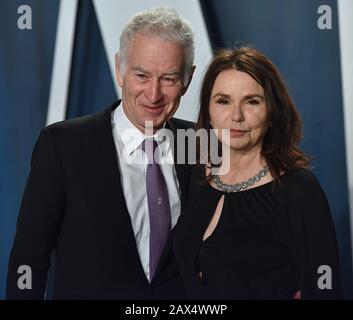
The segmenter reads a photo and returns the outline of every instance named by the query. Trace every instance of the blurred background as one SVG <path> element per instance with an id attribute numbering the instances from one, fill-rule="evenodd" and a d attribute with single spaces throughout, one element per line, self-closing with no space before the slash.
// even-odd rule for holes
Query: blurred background
<path id="1" fill-rule="evenodd" d="M 188 93 L 182 100 L 176 116 L 194 121 L 198 110 L 198 88 L 205 67 L 215 49 L 250 44 L 262 51 L 278 66 L 301 115 L 304 126 L 304 137 L 301 147 L 314 158 L 313 169 L 328 197 L 338 236 L 345 297 L 353 300 L 352 255 L 353 181 L 353 0 L 186 0 L 154 1 L 128 0 L 0 0 L 0 300 L 5 298 L 6 273 L 8 258 L 14 235 L 23 190 L 29 170 L 32 149 L 41 129 L 50 123 L 95 112 L 105 108 L 121 95 L 114 78 L 114 55 L 118 48 L 118 37 L 128 18 L 138 11 L 160 5 L 176 8 L 193 25 L 196 37 L 196 73 Z"/>

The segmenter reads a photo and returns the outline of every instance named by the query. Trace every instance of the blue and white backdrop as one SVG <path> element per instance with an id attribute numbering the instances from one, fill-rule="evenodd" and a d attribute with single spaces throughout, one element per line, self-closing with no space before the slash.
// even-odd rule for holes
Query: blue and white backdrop
<path id="1" fill-rule="evenodd" d="M 305 136 L 301 147 L 314 157 L 314 171 L 328 196 L 338 235 L 345 292 L 346 298 L 353 299 L 352 261 L 353 173 L 353 0 L 154 0 L 147 1 L 133 0 L 0 0 L 0 299 L 4 299 L 7 263 L 13 238 L 22 194 L 28 173 L 32 148 L 41 128 L 55 121 L 88 114 L 102 109 L 121 95 L 114 81 L 114 55 L 118 46 L 118 36 L 127 19 L 138 11 L 158 5 L 164 5 L 175 8 L 192 23 L 196 34 L 196 75 L 187 95 L 183 99 L 176 116 L 186 119 L 194 120 L 197 114 L 198 90 L 203 71 L 212 54 L 212 50 L 221 47 L 245 44 L 252 44 L 269 56 L 282 72 L 303 119 Z"/>

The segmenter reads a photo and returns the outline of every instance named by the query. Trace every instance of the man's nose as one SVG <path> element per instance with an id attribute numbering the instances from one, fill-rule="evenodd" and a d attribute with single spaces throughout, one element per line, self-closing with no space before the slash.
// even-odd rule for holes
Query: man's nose
<path id="1" fill-rule="evenodd" d="M 159 101 L 161 99 L 162 95 L 160 83 L 159 79 L 152 79 L 148 84 L 148 86 L 145 92 L 146 97 L 150 100 L 151 103 L 155 103 Z"/>

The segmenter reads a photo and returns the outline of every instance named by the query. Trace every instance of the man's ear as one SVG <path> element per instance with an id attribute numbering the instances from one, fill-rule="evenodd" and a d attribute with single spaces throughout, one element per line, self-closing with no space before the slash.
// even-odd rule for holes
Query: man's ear
<path id="1" fill-rule="evenodd" d="M 185 94 L 191 82 L 194 72 L 196 68 L 196 67 L 197 66 L 193 65 L 189 74 L 189 78 L 187 83 L 183 88 L 182 93 L 182 97 Z"/>
<path id="2" fill-rule="evenodd" d="M 118 53 L 116 53 L 115 58 L 115 70 L 116 80 L 119 86 L 122 87 L 123 85 L 123 77 L 121 68 L 120 63 L 120 58 Z"/>

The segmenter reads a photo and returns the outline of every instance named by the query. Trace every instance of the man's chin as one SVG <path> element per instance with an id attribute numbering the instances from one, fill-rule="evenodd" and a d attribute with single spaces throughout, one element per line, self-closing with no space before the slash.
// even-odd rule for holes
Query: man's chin
<path id="1" fill-rule="evenodd" d="M 150 135 L 154 134 L 154 132 L 162 128 L 163 128 L 164 122 L 163 120 L 157 120 L 157 121 L 153 119 L 144 119 L 145 122 L 141 124 L 142 129 L 144 130 L 146 135 Z"/>
<path id="2" fill-rule="evenodd" d="M 163 124 L 167 121 L 165 117 L 161 118 L 162 117 L 151 117 L 149 116 L 144 118 L 144 127 L 146 127 L 150 128 L 152 124 L 153 128 L 157 128 L 163 127 Z"/>

